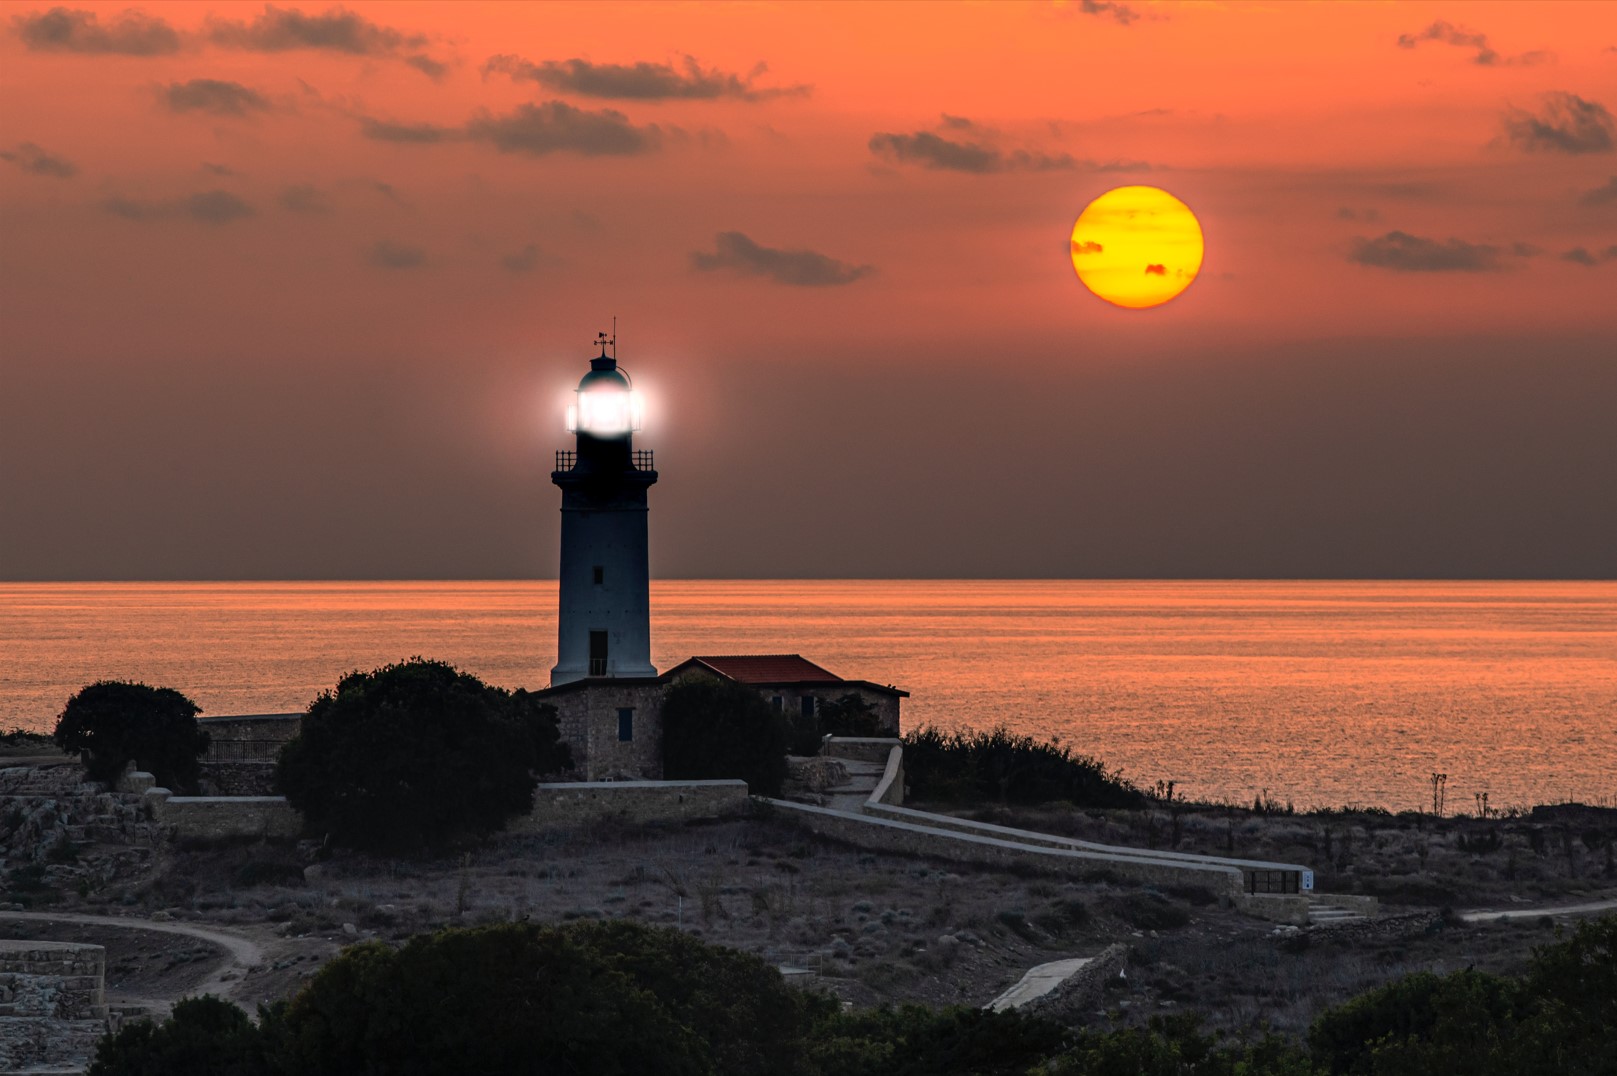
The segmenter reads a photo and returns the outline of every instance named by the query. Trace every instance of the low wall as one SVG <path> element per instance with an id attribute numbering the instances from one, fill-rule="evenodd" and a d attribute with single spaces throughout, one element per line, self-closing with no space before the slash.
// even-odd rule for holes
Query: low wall
<path id="1" fill-rule="evenodd" d="M 826 756 L 881 763 L 887 762 L 892 749 L 901 745 L 897 738 L 832 737 L 827 737 L 820 753 Z"/>
<path id="2" fill-rule="evenodd" d="M 200 768 L 201 791 L 211 796 L 266 796 L 276 794 L 276 767 L 274 763 L 258 762 L 203 762 Z"/>
<path id="3" fill-rule="evenodd" d="M 105 952 L 102 946 L 38 941 L 0 940 L 0 1073 L 81 1070 L 88 1063 L 98 1037 L 106 1031 L 108 1013 L 104 994 Z"/>
<path id="4" fill-rule="evenodd" d="M 1316 904 L 1333 905 L 1369 917 L 1375 917 L 1379 912 L 1380 901 L 1378 897 L 1366 895 L 1327 893 L 1316 895 Z"/>
<path id="5" fill-rule="evenodd" d="M 706 780 L 677 782 L 636 781 L 549 783 L 537 785 L 532 813 L 507 823 L 507 832 L 528 832 L 605 820 L 639 823 L 678 821 L 726 816 L 744 812 L 749 801 L 745 780 Z"/>
<path id="6" fill-rule="evenodd" d="M 302 834 L 302 818 L 282 796 L 246 796 L 176 797 L 160 787 L 147 790 L 144 799 L 155 822 L 172 828 L 174 836 L 183 839 L 211 840 L 246 837 L 292 839 Z"/>
<path id="7" fill-rule="evenodd" d="M 867 810 L 870 805 L 900 806 L 903 802 L 905 790 L 902 746 L 894 745 L 889 752 L 883 776 L 867 800 Z"/>
<path id="8" fill-rule="evenodd" d="M 1071 1024 L 1087 1016 L 1101 995 L 1108 980 L 1116 978 L 1124 966 L 1128 950 L 1124 944 L 1112 944 L 1049 992 L 1022 1005 L 1018 1011 L 1024 1014 L 1040 1016 Z"/>
<path id="9" fill-rule="evenodd" d="M 778 817 L 795 822 L 818 834 L 868 849 L 995 866 L 1029 867 L 1054 873 L 1105 874 L 1118 879 L 1154 885 L 1198 885 L 1232 897 L 1240 892 L 1242 873 L 1234 867 L 1137 857 L 1120 857 L 1063 849 L 1035 847 L 969 833 L 939 831 L 920 825 L 849 813 L 788 801 L 758 797 L 758 801 L 774 808 Z"/>
<path id="10" fill-rule="evenodd" d="M 1249 894 L 1242 891 L 1234 894 L 1233 903 L 1236 910 L 1254 917 L 1289 925 L 1305 926 L 1309 924 L 1310 904 L 1306 896 L 1287 894 Z"/>

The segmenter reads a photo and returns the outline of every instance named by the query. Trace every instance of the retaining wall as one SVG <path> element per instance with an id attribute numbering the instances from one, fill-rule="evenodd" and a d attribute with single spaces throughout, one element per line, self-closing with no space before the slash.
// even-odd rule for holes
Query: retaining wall
<path id="1" fill-rule="evenodd" d="M 1106 874 L 1118 879 L 1154 885 L 1196 885 L 1233 897 L 1241 894 L 1242 873 L 1234 867 L 1143 857 L 1122 857 L 1065 849 L 1036 847 L 970 833 L 936 830 L 923 825 L 849 813 L 788 801 L 758 797 L 758 801 L 769 805 L 783 816 L 818 834 L 868 849 L 998 866 L 1013 865 L 1057 873 Z"/>
<path id="2" fill-rule="evenodd" d="M 105 951 L 102 946 L 38 941 L 0 940 L 0 1073 L 43 1071 L 81 1071 L 93 1052 L 96 1039 L 107 1030 L 107 1008 L 104 995 Z"/>
<path id="3" fill-rule="evenodd" d="M 905 789 L 904 784 L 903 751 L 901 745 L 895 745 L 890 749 L 883 775 L 862 809 L 868 812 L 873 805 L 897 806 L 903 804 Z"/>
<path id="4" fill-rule="evenodd" d="M 821 755 L 872 762 L 882 763 L 888 760 L 891 749 L 902 746 L 897 738 L 832 737 L 826 739 L 821 751 Z"/>
<path id="5" fill-rule="evenodd" d="M 1124 944 L 1112 944 L 1047 993 L 1021 1006 L 1018 1011 L 1026 1014 L 1043 1016 L 1071 1025 L 1085 1016 L 1101 997 L 1106 983 L 1117 976 L 1124 966 L 1128 950 Z"/>
<path id="6" fill-rule="evenodd" d="M 507 832 L 529 832 L 602 820 L 612 820 L 636 823 L 661 822 L 720 817 L 744 812 L 749 801 L 745 780 L 706 780 L 678 782 L 637 781 L 548 783 L 538 785 L 531 814 L 507 823 Z"/>
<path id="7" fill-rule="evenodd" d="M 146 792 L 145 799 L 154 821 L 172 828 L 174 835 L 182 839 L 212 840 L 243 837 L 291 839 L 301 835 L 302 818 L 282 796 L 215 797 L 174 797 L 167 789 L 153 788 Z"/>

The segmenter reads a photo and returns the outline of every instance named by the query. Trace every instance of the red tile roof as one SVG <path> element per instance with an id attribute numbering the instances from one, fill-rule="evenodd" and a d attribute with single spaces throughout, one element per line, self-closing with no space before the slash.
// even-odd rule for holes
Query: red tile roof
<path id="1" fill-rule="evenodd" d="M 796 654 L 773 655 L 696 656 L 690 660 L 702 663 L 720 674 L 740 683 L 759 684 L 783 683 L 842 682 L 842 678 Z"/>

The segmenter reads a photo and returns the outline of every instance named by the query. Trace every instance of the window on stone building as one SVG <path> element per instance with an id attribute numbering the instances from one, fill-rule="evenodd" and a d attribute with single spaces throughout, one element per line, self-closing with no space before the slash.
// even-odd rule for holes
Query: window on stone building
<path id="1" fill-rule="evenodd" d="M 815 697 L 806 695 L 800 698 L 802 715 L 806 718 L 814 716 L 815 710 Z"/>
<path id="2" fill-rule="evenodd" d="M 784 710 L 784 701 L 782 696 L 776 695 L 771 698 L 772 707 L 778 712 Z"/>
<path id="3" fill-rule="evenodd" d="M 633 740 L 633 722 L 634 712 L 633 708 L 618 708 L 618 741 L 623 742 L 629 742 Z"/>

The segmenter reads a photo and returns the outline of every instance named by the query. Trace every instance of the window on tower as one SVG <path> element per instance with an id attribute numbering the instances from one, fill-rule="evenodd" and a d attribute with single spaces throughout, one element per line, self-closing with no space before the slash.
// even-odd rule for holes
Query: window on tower
<path id="1" fill-rule="evenodd" d="M 604 582 L 604 566 L 594 566 L 592 570 L 593 578 L 594 585 L 602 585 Z"/>
<path id="2" fill-rule="evenodd" d="M 608 631 L 589 631 L 589 676 L 603 676 L 607 674 L 608 654 Z"/>

